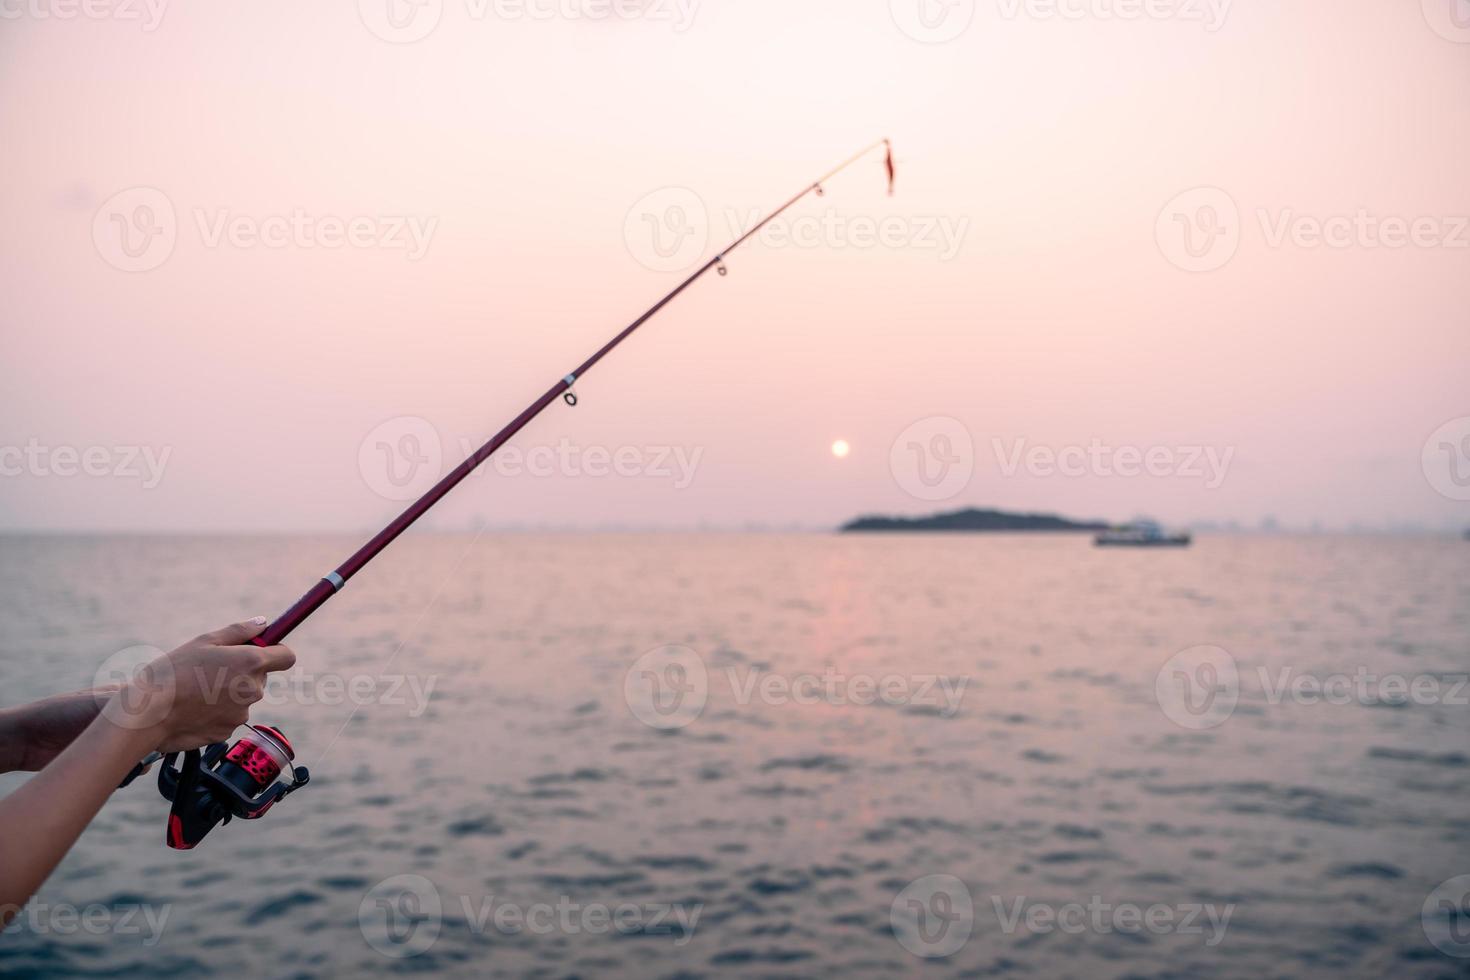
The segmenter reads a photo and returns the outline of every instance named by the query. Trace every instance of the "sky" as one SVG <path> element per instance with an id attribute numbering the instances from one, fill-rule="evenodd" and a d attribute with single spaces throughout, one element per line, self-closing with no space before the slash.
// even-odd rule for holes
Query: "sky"
<path id="1" fill-rule="evenodd" d="M 916 514 L 979 505 L 1098 518 L 1336 527 L 1470 527 L 1470 103 L 1470 6 L 1463 0 L 1148 0 L 371 0 L 233 7 L 138 0 L 0 0 L 1 237 L 0 529 L 159 532 L 347 531 L 374 528 L 752 222 L 858 149 L 890 136 L 898 167 L 897 194 L 887 197 L 879 151 L 859 161 L 665 310 L 577 385 L 578 406 L 556 404 L 428 519 L 428 527 L 828 527 L 867 513 Z"/>

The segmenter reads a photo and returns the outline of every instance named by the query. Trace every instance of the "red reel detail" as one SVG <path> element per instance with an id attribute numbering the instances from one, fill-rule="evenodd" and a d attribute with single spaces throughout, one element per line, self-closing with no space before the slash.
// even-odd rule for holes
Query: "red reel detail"
<path id="1" fill-rule="evenodd" d="M 279 730 L 266 726 L 258 726 L 258 733 L 263 739 L 279 743 L 276 747 L 264 745 L 248 736 L 242 738 L 226 753 L 225 760 L 238 766 L 249 774 L 258 786 L 267 786 L 279 776 L 281 769 L 277 752 L 272 752 L 272 748 L 284 749 L 288 758 L 294 760 L 294 751 Z"/>
<path id="2" fill-rule="evenodd" d="M 194 848 L 194 844 L 184 841 L 182 821 L 177 814 L 170 814 L 167 829 L 167 843 L 170 848 L 185 850 Z"/>
<path id="3" fill-rule="evenodd" d="M 284 749 L 291 760 L 295 759 L 294 749 L 290 742 L 286 737 L 279 729 L 272 726 L 264 725 L 254 726 L 258 732 L 276 741 Z"/>

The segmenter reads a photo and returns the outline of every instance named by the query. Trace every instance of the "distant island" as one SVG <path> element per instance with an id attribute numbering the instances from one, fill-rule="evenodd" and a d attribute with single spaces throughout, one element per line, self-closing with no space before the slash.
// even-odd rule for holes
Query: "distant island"
<path id="1" fill-rule="evenodd" d="M 839 529 L 841 533 L 862 532 L 902 532 L 906 531 L 941 532 L 1091 532 L 1107 530 L 1108 523 L 1095 521 L 1079 522 L 1053 515 L 1008 513 L 1000 511 L 970 508 L 963 510 L 915 518 L 879 516 L 864 516 L 849 522 Z"/>

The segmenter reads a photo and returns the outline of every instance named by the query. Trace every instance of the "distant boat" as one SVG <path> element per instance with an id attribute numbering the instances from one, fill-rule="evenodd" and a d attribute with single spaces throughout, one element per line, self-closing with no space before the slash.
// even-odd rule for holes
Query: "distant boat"
<path id="1" fill-rule="evenodd" d="M 1167 532 L 1155 521 L 1148 519 L 1137 519 L 1129 524 L 1102 531 L 1094 537 L 1094 544 L 1099 547 L 1188 547 L 1192 542 L 1192 536 L 1186 532 Z"/>

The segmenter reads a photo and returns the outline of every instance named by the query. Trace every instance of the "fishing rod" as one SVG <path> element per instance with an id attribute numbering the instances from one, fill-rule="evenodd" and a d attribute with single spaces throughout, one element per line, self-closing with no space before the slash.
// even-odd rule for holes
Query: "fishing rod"
<path id="1" fill-rule="evenodd" d="M 174 768 L 176 753 L 152 755 L 134 768 L 122 785 L 127 785 L 160 757 L 159 790 L 172 804 L 166 842 L 175 849 L 191 849 L 217 824 L 233 817 L 256 820 L 286 795 L 305 785 L 310 777 L 306 767 L 293 766 L 294 749 L 279 728 L 261 725 L 227 749 L 223 742 L 186 752 L 182 768 Z M 896 175 L 891 141 L 886 138 L 866 147 L 823 175 L 724 248 L 555 384 L 347 559 L 323 577 L 251 642 L 262 647 L 280 643 L 341 589 L 375 557 L 560 396 L 568 406 L 577 406 L 576 382 L 669 303 L 713 269 L 726 276 L 726 257 L 811 193 L 822 197 L 825 183 L 882 146 L 890 197 L 893 193 Z M 291 783 L 277 781 L 283 768 L 292 768 Z"/>

